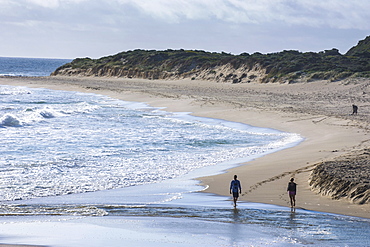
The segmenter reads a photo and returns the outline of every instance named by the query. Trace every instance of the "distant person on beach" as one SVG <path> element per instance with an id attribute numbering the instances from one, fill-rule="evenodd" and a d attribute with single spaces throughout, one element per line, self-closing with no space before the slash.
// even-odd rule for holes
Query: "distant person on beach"
<path id="1" fill-rule="evenodd" d="M 234 180 L 231 181 L 230 188 L 230 194 L 232 194 L 233 195 L 234 207 L 236 207 L 236 203 L 239 196 L 239 193 L 241 193 L 241 184 L 239 180 L 237 179 L 237 175 L 234 175 Z"/>
<path id="2" fill-rule="evenodd" d="M 295 200 L 297 184 L 294 182 L 294 178 L 291 178 L 289 184 L 288 182 L 288 186 L 287 190 L 289 195 L 290 201 L 290 203 L 292 208 L 296 206 L 295 205 L 296 200 Z"/>
<path id="3" fill-rule="evenodd" d="M 352 115 L 357 114 L 358 108 L 359 107 L 353 104 L 352 106 L 353 110 Z"/>

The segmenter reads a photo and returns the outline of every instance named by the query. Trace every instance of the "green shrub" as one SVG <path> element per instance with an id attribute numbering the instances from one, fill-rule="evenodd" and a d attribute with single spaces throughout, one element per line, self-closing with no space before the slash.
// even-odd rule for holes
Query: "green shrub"
<path id="1" fill-rule="evenodd" d="M 77 69 L 86 70 L 91 68 L 95 71 L 104 68 L 110 68 L 145 72 L 154 70 L 159 74 L 163 72 L 186 76 L 190 76 L 200 70 L 209 70 L 211 74 L 217 74 L 215 69 L 219 66 L 229 65 L 235 70 L 240 68 L 247 69 L 258 67 L 266 71 L 266 76 L 264 81 L 295 80 L 303 76 L 307 77 L 310 80 L 340 80 L 350 76 L 355 77 L 369 77 L 370 71 L 370 36 L 363 41 L 360 41 L 358 46 L 353 47 L 346 55 L 341 55 L 337 49 L 327 50 L 318 53 L 310 52 L 303 53 L 295 50 L 285 50 L 281 52 L 267 54 L 255 53 L 251 55 L 247 53 L 243 53 L 239 55 L 234 55 L 223 52 L 219 53 L 213 52 L 207 52 L 199 50 L 173 50 L 169 49 L 164 51 L 148 50 L 137 50 L 122 52 L 115 55 L 104 57 L 98 59 L 84 58 L 76 58 L 72 62 L 59 67 L 56 71 L 64 69 Z M 235 82 L 236 76 L 233 72 L 226 76 L 221 73 L 219 76 L 224 78 L 224 80 L 231 80 Z M 243 74 L 239 80 L 240 81 L 244 78 L 254 79 L 256 76 L 252 75 L 248 77 L 247 74 Z"/>

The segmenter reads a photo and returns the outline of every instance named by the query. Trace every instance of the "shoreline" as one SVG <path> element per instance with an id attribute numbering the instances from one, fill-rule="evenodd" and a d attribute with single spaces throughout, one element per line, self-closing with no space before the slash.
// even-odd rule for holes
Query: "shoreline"
<path id="1" fill-rule="evenodd" d="M 230 197 L 228 187 L 233 175 L 237 174 L 242 183 L 243 191 L 241 200 L 285 206 L 289 206 L 286 191 L 286 185 L 292 175 L 298 184 L 297 208 L 366 218 L 370 218 L 370 205 L 366 204 L 360 205 L 352 203 L 345 199 L 335 200 L 319 195 L 312 191 L 309 182 L 310 172 L 319 162 L 331 160 L 360 150 L 368 146 L 369 139 L 366 118 L 368 114 L 350 117 L 351 108 L 341 115 L 332 114 L 339 106 L 329 108 L 335 98 L 323 99 L 317 104 L 328 106 L 326 112 L 320 110 L 311 96 L 319 96 L 326 93 L 317 93 L 317 89 L 331 89 L 327 94 L 341 94 L 339 87 L 343 87 L 343 93 L 358 87 L 358 84 L 341 85 L 337 83 L 313 82 L 294 85 L 270 84 L 227 84 L 203 81 L 180 80 L 176 81 L 154 81 L 138 79 L 61 77 L 57 77 L 14 77 L 0 78 L 0 84 L 8 85 L 34 87 L 42 87 L 57 90 L 77 91 L 107 95 L 111 97 L 127 101 L 143 102 L 155 107 L 165 107 L 165 111 L 178 112 L 191 112 L 191 115 L 244 123 L 253 126 L 273 129 L 300 134 L 305 140 L 298 145 L 269 154 L 231 169 L 222 174 L 199 178 L 202 183 L 209 186 L 204 192 Z M 306 105 L 302 101 L 305 97 L 308 101 Z M 350 106 L 350 102 L 343 103 Z"/>

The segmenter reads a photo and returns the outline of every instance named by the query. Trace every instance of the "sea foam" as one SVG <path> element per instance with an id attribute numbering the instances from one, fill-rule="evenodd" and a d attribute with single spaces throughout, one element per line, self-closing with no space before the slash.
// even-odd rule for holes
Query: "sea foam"
<path id="1" fill-rule="evenodd" d="M 298 135 L 251 127 L 251 126 L 212 119 L 194 117 L 183 113 L 171 113 L 142 104 L 126 102 L 99 95 L 41 89 L 1 86 L 0 91 L 4 93 L 0 100 L 1 125 L 5 128 L 0 129 L 3 141 L 0 151 L 0 175 L 5 186 L 0 188 L 0 200 L 12 200 L 97 191 L 155 183 L 183 176 L 197 169 L 217 165 L 223 162 L 234 160 L 244 160 L 249 157 L 273 151 L 295 142 L 300 139 Z"/>

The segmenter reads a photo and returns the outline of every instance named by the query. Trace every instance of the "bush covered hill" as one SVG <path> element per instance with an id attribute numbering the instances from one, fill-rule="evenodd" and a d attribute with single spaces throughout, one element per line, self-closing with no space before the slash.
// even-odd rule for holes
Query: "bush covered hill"
<path id="1" fill-rule="evenodd" d="M 250 82 L 293 82 L 301 80 L 308 81 L 321 79 L 334 81 L 352 77 L 370 77 L 370 35 L 343 55 L 336 49 L 322 51 L 317 53 L 313 52 L 302 52 L 291 50 L 285 50 L 281 52 L 266 54 L 256 53 L 252 54 L 244 53 L 237 55 L 223 53 L 208 52 L 197 50 L 167 50 L 163 51 L 149 50 L 136 50 L 118 53 L 118 54 L 97 59 L 83 58 L 76 58 L 71 62 L 60 67 L 50 75 L 87 76 L 99 76 L 156 79 L 178 79 L 187 78 L 203 80 L 213 80 L 219 82 L 241 83 Z"/>

